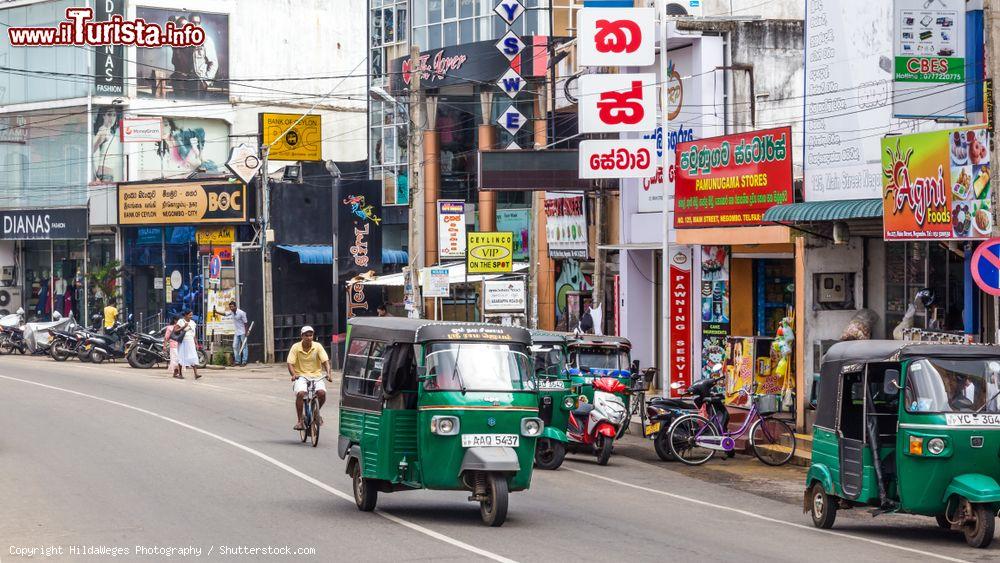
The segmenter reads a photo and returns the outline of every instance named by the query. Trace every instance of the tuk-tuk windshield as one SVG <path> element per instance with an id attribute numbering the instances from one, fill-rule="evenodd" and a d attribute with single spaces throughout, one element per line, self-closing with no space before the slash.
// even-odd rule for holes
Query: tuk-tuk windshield
<path id="1" fill-rule="evenodd" d="M 1000 405 L 996 396 L 1000 388 L 1000 361 L 983 359 L 967 360 L 921 359 L 910 364 L 907 373 L 907 381 L 905 391 L 905 403 L 908 411 L 916 413 L 924 412 L 937 413 L 962 412 L 974 412 L 978 411 L 994 413 L 1000 412 Z"/>
<path id="2" fill-rule="evenodd" d="M 565 373 L 566 357 L 562 348 L 556 345 L 551 345 L 538 344 L 530 346 L 534 368 L 535 375 L 561 375 Z"/>
<path id="3" fill-rule="evenodd" d="M 526 347 L 522 345 L 499 344 L 478 342 L 441 342 L 431 344 L 425 363 L 428 378 L 424 387 L 428 390 L 504 391 L 515 390 L 535 390 L 535 382 L 531 369 L 531 362 L 526 353 Z"/>
<path id="4" fill-rule="evenodd" d="M 608 370 L 629 370 L 629 357 L 627 352 L 613 347 L 600 347 L 579 351 L 577 354 L 576 367 L 581 368 Z"/>

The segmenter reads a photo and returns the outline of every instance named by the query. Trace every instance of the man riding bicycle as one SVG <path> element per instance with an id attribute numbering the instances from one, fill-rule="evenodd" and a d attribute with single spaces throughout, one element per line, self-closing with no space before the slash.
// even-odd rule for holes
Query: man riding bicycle
<path id="1" fill-rule="evenodd" d="M 327 381 L 333 381 L 328 356 L 321 344 L 314 342 L 314 329 L 309 325 L 301 327 L 301 341 L 293 345 L 289 351 L 287 359 L 288 370 L 293 382 L 293 391 L 296 396 L 297 423 L 293 428 L 297 430 L 304 430 L 304 420 L 303 409 L 308 387 L 308 380 L 314 380 L 316 393 L 321 408 L 326 398 L 326 387 L 322 377 L 325 372 Z M 317 412 L 316 417 L 317 424 L 322 425 L 322 418 Z"/>

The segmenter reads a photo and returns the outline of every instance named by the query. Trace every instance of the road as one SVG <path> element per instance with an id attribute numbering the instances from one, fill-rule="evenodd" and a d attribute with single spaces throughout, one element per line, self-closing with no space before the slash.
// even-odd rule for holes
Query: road
<path id="1" fill-rule="evenodd" d="M 422 491 L 380 495 L 376 514 L 357 512 L 343 463 L 336 454 L 336 396 L 325 411 L 326 425 L 318 449 L 302 445 L 295 434 L 289 381 L 275 372 L 209 372 L 201 381 L 170 379 L 162 372 L 3 355 L 0 364 L 0 563 L 25 559 L 78 561 L 183 559 L 198 556 L 212 560 L 398 561 L 402 560 L 591 561 L 801 561 L 838 556 L 859 561 L 988 561 L 1000 557 L 1000 542 L 987 551 L 969 549 L 959 534 L 938 529 L 931 519 L 891 515 L 874 519 L 862 511 L 842 512 L 833 531 L 814 530 L 801 508 L 801 468 L 764 468 L 754 460 L 713 461 L 699 469 L 657 462 L 649 444 L 631 438 L 619 446 L 610 466 L 600 467 L 588 457 L 571 456 L 558 472 L 536 472 L 529 492 L 512 494 L 508 522 L 500 529 L 481 526 L 477 506 L 465 500 L 468 494 Z M 239 554 L 240 547 L 264 550 L 248 555 Z M 269 555 L 287 549 L 292 556 Z"/>

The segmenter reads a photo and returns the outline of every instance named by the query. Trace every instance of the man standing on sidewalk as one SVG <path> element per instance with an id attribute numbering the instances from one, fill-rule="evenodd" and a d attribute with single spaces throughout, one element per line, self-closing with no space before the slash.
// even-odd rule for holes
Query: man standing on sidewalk
<path id="1" fill-rule="evenodd" d="M 245 367 L 247 363 L 248 351 L 246 330 L 247 324 L 247 315 L 243 310 L 238 308 L 236 301 L 231 301 L 229 305 L 230 312 L 228 316 L 232 319 L 234 326 L 234 341 L 233 345 L 234 361 L 236 366 Z"/>

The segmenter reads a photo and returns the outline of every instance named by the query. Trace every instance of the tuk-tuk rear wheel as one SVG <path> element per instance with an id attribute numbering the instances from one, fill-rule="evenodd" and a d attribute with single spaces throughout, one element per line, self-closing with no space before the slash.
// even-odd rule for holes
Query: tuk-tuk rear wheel
<path id="1" fill-rule="evenodd" d="M 352 465 L 351 475 L 352 475 L 354 497 L 359 510 L 364 511 L 372 511 L 376 507 L 378 491 L 373 485 L 371 480 L 363 478 L 360 461 L 356 460 Z"/>
<path id="2" fill-rule="evenodd" d="M 963 527 L 966 540 L 969 546 L 976 548 L 985 548 L 989 546 L 993 539 L 995 528 L 995 516 L 989 505 L 985 504 L 977 503 L 971 505 L 971 511 L 972 521 L 966 523 Z"/>
<path id="3" fill-rule="evenodd" d="M 815 482 L 810 490 L 811 503 L 810 512 L 814 526 L 821 529 L 829 529 L 833 527 L 836 518 L 837 508 L 837 499 L 827 494 L 820 483 Z"/>
<path id="4" fill-rule="evenodd" d="M 536 447 L 535 458 L 535 463 L 536 467 L 546 470 L 554 470 L 560 467 L 566 455 L 566 450 L 564 444 L 560 441 L 552 439 L 540 439 Z"/>
<path id="5" fill-rule="evenodd" d="M 481 517 L 484 524 L 491 527 L 498 527 L 503 525 L 507 516 L 509 489 L 506 478 L 503 474 L 490 473 L 488 476 L 487 489 L 486 493 L 487 497 L 480 502 Z"/>

